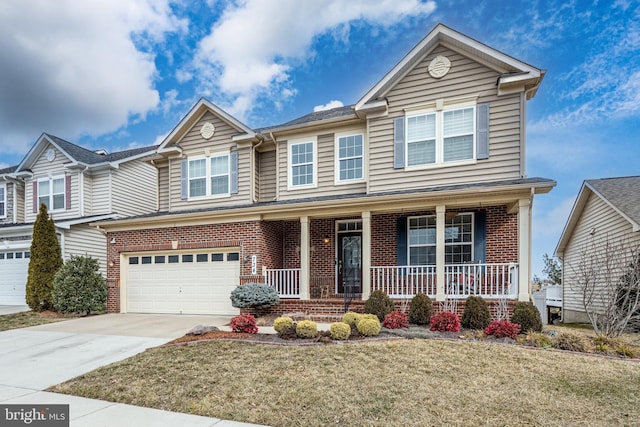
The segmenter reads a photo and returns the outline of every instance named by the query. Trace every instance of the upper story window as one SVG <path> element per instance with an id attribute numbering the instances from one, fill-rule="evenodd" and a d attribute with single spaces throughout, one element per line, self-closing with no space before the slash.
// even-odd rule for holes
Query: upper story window
<path id="1" fill-rule="evenodd" d="M 412 217 L 408 218 L 408 259 L 410 265 L 435 265 L 436 261 L 436 216 L 426 216 Z M 463 213 L 445 221 L 445 264 L 458 264 L 473 261 L 473 213 Z"/>
<path id="2" fill-rule="evenodd" d="M 437 100 L 432 108 L 419 111 L 414 110 L 406 115 L 394 118 L 393 151 L 393 165 L 394 169 L 431 167 L 435 165 L 443 165 L 461 163 L 469 163 L 479 160 L 489 159 L 490 153 L 490 137 L 489 133 L 490 115 L 490 103 L 476 104 L 474 100 L 459 101 L 458 105 L 446 105 L 445 100 Z"/>
<path id="3" fill-rule="evenodd" d="M 406 116 L 406 166 L 416 166 L 467 160 L 473 160 L 475 151 L 475 106 L 456 108 Z"/>
<path id="4" fill-rule="evenodd" d="M 363 134 L 352 134 L 350 135 L 338 135 L 336 147 L 337 151 L 336 155 L 337 159 L 336 172 L 338 182 L 363 180 L 363 155 L 364 151 L 363 144 Z"/>
<path id="5" fill-rule="evenodd" d="M 48 210 L 52 211 L 65 209 L 66 204 L 65 195 L 66 197 L 65 184 L 65 177 L 62 176 L 52 178 L 37 180 L 38 205 L 45 204 Z"/>
<path id="6" fill-rule="evenodd" d="M 306 140 L 302 142 L 290 142 L 289 147 L 289 188 L 308 187 L 312 187 L 317 185 L 316 179 L 317 171 L 316 139 L 311 140 Z"/>
<path id="7" fill-rule="evenodd" d="M 6 192 L 6 185 L 2 184 L 0 184 L 0 218 L 2 218 L 6 217 L 6 197 L 7 199 Z"/>
<path id="8" fill-rule="evenodd" d="M 209 157 L 193 159 L 188 161 L 188 179 L 189 197 L 200 197 L 212 195 L 228 195 L 230 192 L 229 182 L 230 183 L 229 173 L 230 169 L 230 157 L 227 153 L 222 155 L 216 155 Z"/>

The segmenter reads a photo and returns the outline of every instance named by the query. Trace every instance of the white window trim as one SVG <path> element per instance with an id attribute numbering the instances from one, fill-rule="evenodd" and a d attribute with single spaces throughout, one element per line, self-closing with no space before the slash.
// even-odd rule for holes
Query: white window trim
<path id="1" fill-rule="evenodd" d="M 41 185 L 45 183 L 49 189 L 49 201 L 47 205 L 48 212 L 61 212 L 66 210 L 67 203 L 66 184 L 66 175 L 59 175 L 57 176 L 53 176 L 49 178 L 42 178 L 37 180 L 37 191 L 36 198 L 38 202 L 38 211 L 40 206 L 40 197 Z M 54 194 L 53 191 L 53 181 L 57 180 L 62 179 L 63 183 L 63 207 L 58 209 L 53 209 Z"/>
<path id="2" fill-rule="evenodd" d="M 334 185 L 345 185 L 357 183 L 361 183 L 366 181 L 365 175 L 366 167 L 366 142 L 365 133 L 361 130 L 351 130 L 334 134 Z M 340 138 L 352 136 L 356 136 L 361 134 L 362 138 L 362 178 L 340 180 L 340 167 L 339 146 L 339 142 Z"/>
<path id="3" fill-rule="evenodd" d="M 296 190 L 314 188 L 318 188 L 318 174 L 317 172 L 318 162 L 317 136 L 312 137 L 289 140 L 287 144 L 287 190 Z M 312 184 L 297 185 L 293 185 L 293 174 L 292 151 L 292 146 L 302 144 L 312 143 L 313 152 Z"/>
<path id="4" fill-rule="evenodd" d="M 477 140 L 476 136 L 477 130 L 477 102 L 473 101 L 454 103 L 445 103 L 441 106 L 439 102 L 427 108 L 419 109 L 412 109 L 405 114 L 405 124 L 404 161 L 406 170 L 417 170 L 464 165 L 469 165 L 477 163 Z M 472 134 L 473 140 L 473 157 L 468 159 L 444 162 L 444 136 L 443 132 L 444 112 L 462 109 L 473 107 L 473 130 Z M 413 117 L 436 113 L 435 159 L 435 163 L 413 165 L 409 166 L 408 133 L 408 119 Z"/>
<path id="5" fill-rule="evenodd" d="M 410 253 L 411 247 L 436 247 L 437 243 L 432 244 L 420 245 L 416 245 L 412 246 L 410 243 L 410 229 L 411 231 L 410 222 L 411 219 L 428 218 L 436 218 L 436 215 L 418 215 L 416 216 L 411 216 L 407 217 L 407 229 L 406 233 L 407 243 L 407 253 L 406 255 L 407 265 L 411 265 L 410 262 Z M 471 242 L 465 242 L 462 244 L 470 245 L 471 249 L 471 262 L 475 262 L 475 256 L 474 252 L 475 248 L 475 217 L 474 212 L 458 212 L 456 216 L 467 215 L 471 216 Z M 445 240 L 445 246 L 457 245 L 461 243 L 456 242 L 452 242 L 448 243 Z M 445 223 L 445 229 L 447 226 L 446 221 Z"/>
<path id="6" fill-rule="evenodd" d="M 214 199 L 231 197 L 230 188 L 231 190 L 231 176 L 230 151 L 224 151 L 220 152 L 216 152 L 206 156 L 191 156 L 187 158 L 187 184 L 188 200 L 195 200 Z M 227 156 L 227 170 L 228 182 L 227 193 L 211 194 L 211 158 Z M 205 195 L 201 196 L 191 196 L 190 185 L 191 178 L 189 178 L 189 170 L 191 161 L 200 160 L 205 159 Z"/>
<path id="7" fill-rule="evenodd" d="M 7 206 L 7 202 L 8 196 L 7 191 L 7 187 L 5 183 L 1 183 L 3 184 L 0 184 L 0 189 L 3 189 L 4 200 L 0 200 L 0 202 L 4 203 L 4 208 L 0 213 L 0 218 L 4 220 L 7 216 L 7 210 L 8 212 Z"/>

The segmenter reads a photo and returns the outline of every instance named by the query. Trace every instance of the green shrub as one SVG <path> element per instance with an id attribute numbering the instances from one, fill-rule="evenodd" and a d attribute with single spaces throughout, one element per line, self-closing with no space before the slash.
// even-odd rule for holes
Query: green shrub
<path id="1" fill-rule="evenodd" d="M 342 322 L 337 322 L 330 325 L 330 334 L 332 339 L 337 340 L 347 340 L 349 337 L 351 332 L 351 328 L 349 324 Z"/>
<path id="2" fill-rule="evenodd" d="M 364 308 L 364 312 L 367 313 L 375 314 L 380 322 L 384 319 L 385 316 L 393 311 L 395 307 L 393 302 L 386 293 L 381 290 L 375 290 L 370 296 L 365 303 Z"/>
<path id="3" fill-rule="evenodd" d="M 358 314 L 360 315 L 356 317 L 355 324 L 356 328 L 360 321 L 368 319 L 371 320 L 376 320 L 379 322 L 377 315 L 370 313 L 367 313 L 363 314 Z"/>
<path id="4" fill-rule="evenodd" d="M 57 272 L 63 264 L 60 245 L 57 237 L 53 219 L 49 217 L 46 205 L 42 204 L 33 227 L 33 236 L 30 248 L 30 258 L 28 268 L 28 276 L 26 286 L 26 303 L 32 310 L 38 312 L 54 309 L 52 294 L 54 278 Z"/>
<path id="5" fill-rule="evenodd" d="M 515 305 L 511 321 L 513 323 L 518 323 L 521 327 L 521 332 L 525 333 L 530 331 L 537 332 L 542 332 L 542 323 L 540 314 L 535 306 L 529 302 L 519 302 Z"/>
<path id="6" fill-rule="evenodd" d="M 431 317 L 434 313 L 434 309 L 432 301 L 427 295 L 421 293 L 417 293 L 412 299 L 410 303 L 409 312 L 409 322 L 414 324 L 423 325 L 429 324 Z"/>
<path id="7" fill-rule="evenodd" d="M 105 279 L 99 272 L 99 264 L 95 258 L 72 256 L 56 273 L 53 283 L 52 298 L 55 309 L 63 313 L 78 313 L 83 315 L 106 310 L 107 292 L 107 287 Z"/>
<path id="8" fill-rule="evenodd" d="M 357 325 L 357 329 L 362 335 L 367 336 L 377 336 L 381 330 L 381 325 L 376 315 L 376 318 L 363 318 L 358 321 Z"/>
<path id="9" fill-rule="evenodd" d="M 352 312 L 348 312 L 343 315 L 342 322 L 343 322 L 351 326 L 355 326 L 357 322 L 358 317 L 362 316 L 361 315 L 360 313 Z"/>
<path id="10" fill-rule="evenodd" d="M 278 333 L 280 333 L 285 329 L 293 325 L 294 321 L 291 317 L 279 317 L 274 320 L 273 324 L 274 330 Z"/>
<path id="11" fill-rule="evenodd" d="M 486 302 L 482 297 L 476 296 L 469 296 L 466 300 L 462 317 L 461 322 L 462 327 L 470 329 L 483 330 L 491 323 L 491 316 L 489 308 Z"/>
<path id="12" fill-rule="evenodd" d="M 275 288 L 269 285 L 254 283 L 248 283 L 237 287 L 232 291 L 230 296 L 233 306 L 237 308 L 266 308 L 275 305 L 279 303 L 279 297 Z"/>
<path id="13" fill-rule="evenodd" d="M 582 335 L 573 334 L 564 332 L 560 332 L 552 339 L 552 343 L 553 347 L 558 349 L 579 352 L 591 352 L 592 348 L 591 342 L 584 336 Z"/>
<path id="14" fill-rule="evenodd" d="M 318 336 L 318 332 L 317 325 L 315 322 L 308 320 L 303 320 L 298 323 L 296 327 L 296 333 L 299 337 L 304 338 L 314 338 Z"/>

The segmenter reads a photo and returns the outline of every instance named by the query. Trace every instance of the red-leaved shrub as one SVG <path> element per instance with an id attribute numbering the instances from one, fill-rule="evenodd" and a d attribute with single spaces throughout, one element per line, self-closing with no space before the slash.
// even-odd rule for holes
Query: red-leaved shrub
<path id="1" fill-rule="evenodd" d="M 430 322 L 430 327 L 431 331 L 446 332 L 458 332 L 461 326 L 460 321 L 458 315 L 452 312 L 444 311 L 432 315 Z"/>
<path id="2" fill-rule="evenodd" d="M 249 333 L 254 334 L 258 332 L 258 329 L 256 324 L 256 320 L 254 316 L 250 314 L 240 315 L 236 316 L 231 319 L 230 324 L 233 332 L 244 333 Z"/>
<path id="3" fill-rule="evenodd" d="M 393 311 L 385 316 L 383 321 L 382 326 L 388 329 L 393 329 L 408 328 L 408 315 L 405 313 L 397 311 Z"/>
<path id="4" fill-rule="evenodd" d="M 494 321 L 484 330 L 485 334 L 494 336 L 497 338 L 503 338 L 507 337 L 513 339 L 515 339 L 520 332 L 521 326 L 506 320 L 500 321 Z"/>

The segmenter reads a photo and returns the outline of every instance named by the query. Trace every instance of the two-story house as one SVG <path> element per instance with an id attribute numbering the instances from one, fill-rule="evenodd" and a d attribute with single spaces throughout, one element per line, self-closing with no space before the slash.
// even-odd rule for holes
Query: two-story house
<path id="1" fill-rule="evenodd" d="M 64 260 L 73 255 L 87 255 L 98 259 L 102 269 L 106 272 L 106 255 L 105 232 L 89 224 L 93 221 L 136 215 L 157 210 L 157 169 L 143 159 L 155 153 L 156 147 L 145 147 L 107 154 L 104 150 L 95 152 L 48 134 L 42 134 L 18 166 L 0 170 L 0 273 L 0 305 L 24 305 L 27 276 L 33 225 L 41 204 L 45 204 L 55 224 Z"/>
<path id="2" fill-rule="evenodd" d="M 98 223 L 107 231 L 108 257 L 109 310 L 119 312 L 236 314 L 228 296 L 237 284 L 262 281 L 276 287 L 282 298 L 277 312 L 302 311 L 316 315 L 342 312 L 346 298 L 357 307 L 375 290 L 382 290 L 395 299 L 407 299 L 421 291 L 439 302 L 479 295 L 495 302 L 530 300 L 531 205 L 535 195 L 551 191 L 555 181 L 525 176 L 525 103 L 535 95 L 545 72 L 442 25 L 437 26 L 354 105 L 313 113 L 281 125 L 254 130 L 205 99 L 199 100 L 160 145 L 153 161 L 159 173 L 159 211 L 148 215 Z"/>

